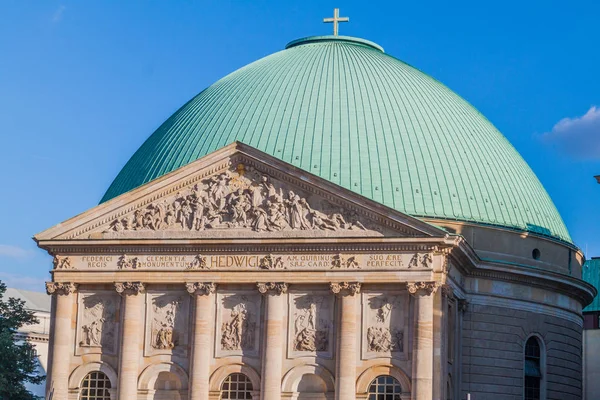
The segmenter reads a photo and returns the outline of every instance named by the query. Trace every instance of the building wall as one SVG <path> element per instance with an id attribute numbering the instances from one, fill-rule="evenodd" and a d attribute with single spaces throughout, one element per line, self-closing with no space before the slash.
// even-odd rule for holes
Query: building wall
<path id="1" fill-rule="evenodd" d="M 546 387 L 546 397 L 541 397 L 550 400 L 580 400 L 582 396 L 582 349 L 581 345 L 582 325 L 559 317 L 511 308 L 473 304 L 468 307 L 463 317 L 462 350 L 463 354 L 462 389 L 462 399 L 470 392 L 472 400 L 523 400 L 523 384 L 524 346 L 527 339 L 532 335 L 537 335 L 542 341 L 542 352 L 546 354 L 542 358 L 543 388 Z"/>
<path id="2" fill-rule="evenodd" d="M 599 397 L 600 391 L 600 364 L 598 361 L 598 356 L 600 353 L 600 329 L 583 330 L 584 368 L 584 400 L 593 400 Z"/>

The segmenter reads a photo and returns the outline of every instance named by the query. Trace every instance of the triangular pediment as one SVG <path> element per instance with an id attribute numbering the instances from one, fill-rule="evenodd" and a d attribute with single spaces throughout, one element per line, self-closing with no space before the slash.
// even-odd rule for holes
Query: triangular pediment
<path id="1" fill-rule="evenodd" d="M 91 209 L 84 213 L 34 236 L 38 242 L 60 240 L 196 239 L 308 238 L 373 237 L 442 237 L 446 232 L 429 224 L 391 209 L 241 143 L 236 142 L 166 175 Z"/>

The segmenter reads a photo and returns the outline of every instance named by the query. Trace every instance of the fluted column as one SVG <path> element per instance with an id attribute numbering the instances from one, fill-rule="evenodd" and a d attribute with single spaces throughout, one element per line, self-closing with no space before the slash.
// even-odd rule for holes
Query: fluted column
<path id="1" fill-rule="evenodd" d="M 285 297 L 282 294 L 286 293 L 288 285 L 285 283 L 277 283 L 271 282 L 267 283 L 257 283 L 258 291 L 266 297 L 265 353 L 262 362 L 261 400 L 281 400 L 281 389 L 283 354 L 284 316 Z"/>
<path id="2" fill-rule="evenodd" d="M 186 283 L 186 289 L 195 299 L 195 309 L 192 351 L 190 359 L 190 400 L 209 400 L 209 394 L 210 362 L 211 358 L 211 333 L 213 329 L 213 323 L 214 319 L 213 314 L 214 295 L 216 288 L 216 283 L 201 282 L 196 283 Z"/>
<path id="3" fill-rule="evenodd" d="M 139 282 L 116 282 L 115 287 L 116 291 L 124 297 L 121 341 L 118 376 L 118 400 L 128 400 L 137 399 L 137 383 L 139 371 L 140 354 L 143 341 L 144 298 L 142 294 L 145 288 L 143 283 Z"/>
<path id="4" fill-rule="evenodd" d="M 433 397 L 433 373 L 434 369 L 433 365 L 434 357 L 433 341 L 434 299 L 433 295 L 436 291 L 438 287 L 438 283 L 434 282 L 418 282 L 407 284 L 408 291 L 414 298 L 414 328 L 412 378 L 412 400 L 431 400 Z"/>
<path id="5" fill-rule="evenodd" d="M 49 368 L 48 373 L 48 378 L 46 382 L 46 393 L 56 399 L 66 399 L 68 396 L 68 379 L 71 372 L 70 368 L 70 364 L 73 346 L 73 330 L 72 326 L 73 316 L 73 307 L 74 293 L 76 289 L 76 285 L 71 283 L 46 282 L 46 289 L 48 294 L 53 295 L 54 309 L 54 319 L 51 333 L 52 343 L 52 347 L 50 351 L 51 358 L 48 363 Z"/>
<path id="6" fill-rule="evenodd" d="M 356 282 L 352 283 L 347 282 L 330 284 L 331 291 L 340 298 L 340 326 L 338 340 L 335 383 L 335 400 L 354 400 L 356 395 L 356 370 L 357 348 L 357 296 L 360 292 L 361 284 Z"/>

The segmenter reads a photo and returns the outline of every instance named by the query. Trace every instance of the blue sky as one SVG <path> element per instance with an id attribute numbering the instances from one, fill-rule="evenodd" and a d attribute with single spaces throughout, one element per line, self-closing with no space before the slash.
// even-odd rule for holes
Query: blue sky
<path id="1" fill-rule="evenodd" d="M 600 255 L 599 212 L 600 187 L 591 176 L 600 174 L 600 54 L 597 50 L 600 1 L 582 1 L 426 2 L 304 1 L 48 1 L 30 2 L 5 0 L 0 3 L 0 119 L 2 195 L 0 201 L 0 279 L 12 286 L 42 291 L 52 259 L 34 245 L 32 235 L 96 205 L 116 174 L 142 142 L 176 109 L 215 80 L 259 58 L 282 49 L 287 42 L 300 37 L 331 33 L 331 26 L 320 22 L 337 7 L 352 20 L 340 26 L 340 34 L 363 37 L 382 45 L 387 52 L 437 78 L 473 104 L 499 128 L 525 158 L 549 192 L 577 244 L 590 256 Z"/>

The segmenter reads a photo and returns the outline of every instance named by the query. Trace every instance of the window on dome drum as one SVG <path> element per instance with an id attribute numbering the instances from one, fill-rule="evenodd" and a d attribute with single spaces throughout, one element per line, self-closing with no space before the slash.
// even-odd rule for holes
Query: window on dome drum
<path id="1" fill-rule="evenodd" d="M 532 258 L 536 260 L 539 260 L 541 256 L 541 253 L 539 249 L 535 248 L 532 252 Z"/>
<path id="2" fill-rule="evenodd" d="M 221 389 L 221 399 L 252 399 L 251 393 L 253 389 L 252 383 L 246 375 L 239 373 L 235 373 L 228 376 L 223 383 Z"/>
<path id="3" fill-rule="evenodd" d="M 391 376 L 378 376 L 371 384 L 369 390 L 369 396 L 368 400 L 400 400 L 401 396 L 402 390 L 401 386 L 397 379 Z"/>
<path id="4" fill-rule="evenodd" d="M 96 371 L 88 374 L 82 382 L 80 396 L 79 400 L 109 400 L 111 399 L 109 391 L 111 384 L 109 378 L 102 372 Z"/>
<path id="5" fill-rule="evenodd" d="M 541 400 L 541 384 L 542 380 L 541 359 L 541 349 L 539 341 L 536 337 L 530 337 L 527 341 L 525 347 L 524 374 L 524 400 Z"/>

